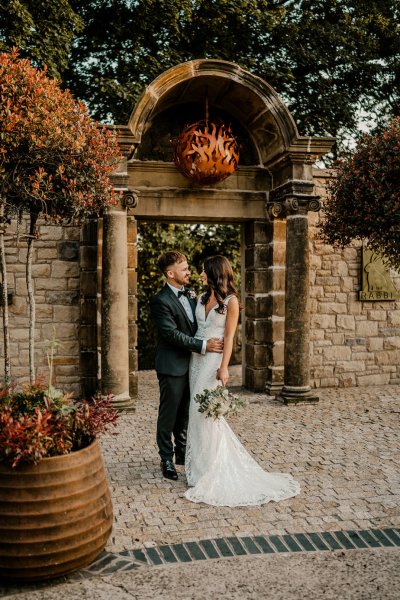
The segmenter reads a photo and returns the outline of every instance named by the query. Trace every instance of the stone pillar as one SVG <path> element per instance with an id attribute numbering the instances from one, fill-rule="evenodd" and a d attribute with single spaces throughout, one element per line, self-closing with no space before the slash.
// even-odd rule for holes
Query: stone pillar
<path id="1" fill-rule="evenodd" d="M 267 309 L 268 314 L 271 321 L 271 333 L 268 342 L 269 353 L 266 386 L 265 390 L 268 395 L 274 396 L 281 390 L 284 380 L 284 333 L 285 311 L 285 271 L 286 267 L 285 263 L 286 249 L 286 224 L 284 220 L 276 219 L 270 223 L 271 236 L 268 249 L 269 259 L 269 289 L 267 299 L 268 304 Z"/>
<path id="2" fill-rule="evenodd" d="M 127 222 L 128 222 L 127 238 L 128 244 L 128 314 L 129 346 L 129 393 L 131 398 L 137 398 L 138 390 L 138 362 L 137 339 L 137 316 L 138 312 L 137 303 L 137 258 L 138 254 L 137 249 L 137 223 L 136 219 L 128 214 Z"/>
<path id="3" fill-rule="evenodd" d="M 320 207 L 319 199 L 309 193 L 313 188 L 309 182 L 289 182 L 271 195 L 275 202 L 269 205 L 269 213 L 272 218 L 286 216 L 286 263 L 285 294 L 285 336 L 284 359 L 284 385 L 277 398 L 286 404 L 304 402 L 318 402 L 318 397 L 311 390 L 309 383 L 309 339 L 310 319 L 309 296 L 309 263 L 308 210 L 318 211 Z"/>
<path id="4" fill-rule="evenodd" d="M 86 221 L 81 230 L 80 241 L 80 355 L 81 389 L 83 398 L 90 398 L 98 391 L 98 360 L 97 337 L 97 240 L 98 224 L 96 219 Z"/>
<path id="5" fill-rule="evenodd" d="M 128 272 L 127 249 L 127 219 L 126 210 L 122 205 L 108 208 L 103 217 L 103 248 L 102 271 L 102 303 L 101 366 L 102 394 L 111 393 L 113 397 L 112 403 L 119 409 L 132 410 L 133 404 L 129 392 L 129 349 L 128 326 Z"/>
<path id="6" fill-rule="evenodd" d="M 245 330 L 246 336 L 244 381 L 245 387 L 253 391 L 264 392 L 279 391 L 283 384 L 284 286 L 284 242 L 285 225 L 282 221 L 269 222 L 258 221 L 245 224 Z"/>

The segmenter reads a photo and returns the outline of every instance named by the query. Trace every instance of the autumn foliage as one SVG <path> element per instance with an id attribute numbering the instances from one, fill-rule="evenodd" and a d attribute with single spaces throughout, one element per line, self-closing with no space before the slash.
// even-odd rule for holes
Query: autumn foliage
<path id="1" fill-rule="evenodd" d="M 84 103 L 75 100 L 68 90 L 61 90 L 57 81 L 47 77 L 46 72 L 32 67 L 28 60 L 20 59 L 17 50 L 0 54 L 0 193 L 6 204 L 6 213 L 19 213 L 24 210 L 31 214 L 42 215 L 57 223 L 65 220 L 79 222 L 91 214 L 98 214 L 104 205 L 115 203 L 115 197 L 109 178 L 120 158 L 119 150 L 114 134 L 110 131 L 100 127 L 90 117 Z"/>
<path id="2" fill-rule="evenodd" d="M 111 404 L 110 397 L 104 398 L 99 395 L 90 402 L 75 402 L 70 394 L 53 397 L 49 396 L 47 387 L 39 383 L 19 390 L 11 387 L 0 389 L 0 462 L 16 468 L 19 464 L 36 463 L 43 458 L 62 455 L 87 447 L 97 437 L 107 431 L 110 425 L 115 426 L 118 416 Z"/>
<path id="3" fill-rule="evenodd" d="M 337 176 L 333 179 L 328 191 L 328 198 L 324 208 L 325 219 L 321 226 L 322 237 L 327 243 L 345 245 L 356 239 L 365 239 L 371 249 L 386 256 L 390 264 L 396 269 L 400 269 L 400 116 L 390 122 L 386 127 L 372 134 L 365 134 L 360 140 L 354 153 L 336 164 Z"/>

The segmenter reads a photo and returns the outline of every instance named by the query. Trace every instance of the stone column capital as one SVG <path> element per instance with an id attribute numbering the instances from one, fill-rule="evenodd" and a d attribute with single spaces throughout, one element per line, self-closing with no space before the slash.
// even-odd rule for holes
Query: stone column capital
<path id="1" fill-rule="evenodd" d="M 137 192 L 133 190 L 129 190 L 124 191 L 124 192 L 121 199 L 121 203 L 124 208 L 128 210 L 137 207 L 139 200 L 139 196 Z"/>
<path id="2" fill-rule="evenodd" d="M 274 189 L 269 193 L 269 197 L 266 204 L 266 212 L 269 219 L 272 220 L 276 218 L 285 218 L 291 215 L 307 215 L 308 211 L 317 212 L 321 209 L 320 197 L 314 194 L 314 184 L 306 180 L 300 180 L 298 181 L 292 180 Z"/>

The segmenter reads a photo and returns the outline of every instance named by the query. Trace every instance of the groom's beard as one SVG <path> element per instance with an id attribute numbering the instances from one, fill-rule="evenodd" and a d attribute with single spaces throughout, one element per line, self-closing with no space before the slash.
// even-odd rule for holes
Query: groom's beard
<path id="1" fill-rule="evenodd" d="M 174 282 L 182 287 L 188 284 L 190 279 L 189 276 L 185 278 L 180 278 L 174 277 Z"/>

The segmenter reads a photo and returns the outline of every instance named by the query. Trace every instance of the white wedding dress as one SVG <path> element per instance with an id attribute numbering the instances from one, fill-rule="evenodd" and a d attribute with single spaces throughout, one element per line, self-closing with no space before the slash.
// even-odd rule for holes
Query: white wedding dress
<path id="1" fill-rule="evenodd" d="M 272 501 L 278 501 L 292 497 L 300 493 L 300 485 L 289 474 L 279 473 L 268 473 L 263 470 L 245 449 L 224 418 L 214 419 L 206 416 L 198 411 L 199 404 L 194 401 L 194 396 L 206 389 L 213 389 L 221 383 L 215 379 L 223 355 L 216 353 L 207 353 L 203 355 L 192 353 L 190 368 L 190 402 L 185 469 L 189 488 L 185 494 L 186 498 L 194 502 L 202 502 L 215 506 L 236 506 L 259 505 Z M 198 326 L 196 337 L 202 339 L 223 338 L 224 334 L 226 315 L 217 313 L 215 306 L 205 318 L 205 307 L 199 300 L 196 309 L 196 315 Z M 228 304 L 230 296 L 224 302 Z"/>

